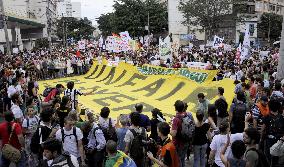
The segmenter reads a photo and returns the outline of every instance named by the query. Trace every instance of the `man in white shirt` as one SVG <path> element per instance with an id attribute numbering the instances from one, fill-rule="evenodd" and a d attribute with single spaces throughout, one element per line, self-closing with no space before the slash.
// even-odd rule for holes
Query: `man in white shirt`
<path id="1" fill-rule="evenodd" d="M 73 121 L 71 117 L 66 117 L 65 119 L 64 128 L 59 129 L 56 133 L 56 139 L 57 139 L 63 143 L 63 149 L 64 151 L 69 153 L 69 154 L 73 155 L 81 161 L 82 165 L 82 166 L 86 166 L 85 160 L 85 156 L 83 148 L 82 140 L 83 136 L 82 131 L 78 128 L 73 125 L 75 125 L 75 121 Z"/>

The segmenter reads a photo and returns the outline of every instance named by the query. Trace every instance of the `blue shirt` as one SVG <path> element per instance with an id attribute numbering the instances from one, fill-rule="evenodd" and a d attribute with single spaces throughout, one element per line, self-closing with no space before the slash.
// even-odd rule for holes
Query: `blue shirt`
<path id="1" fill-rule="evenodd" d="M 140 114 L 141 122 L 140 123 L 140 127 L 145 127 L 143 128 L 148 129 L 146 128 L 151 126 L 151 124 L 150 120 L 148 116 L 143 114 Z"/>
<path id="2" fill-rule="evenodd" d="M 118 141 L 117 142 L 117 149 L 121 151 L 124 151 L 125 149 L 126 144 L 125 143 L 124 139 L 127 131 L 129 129 L 127 128 L 118 128 L 116 132 L 117 134 Z"/>

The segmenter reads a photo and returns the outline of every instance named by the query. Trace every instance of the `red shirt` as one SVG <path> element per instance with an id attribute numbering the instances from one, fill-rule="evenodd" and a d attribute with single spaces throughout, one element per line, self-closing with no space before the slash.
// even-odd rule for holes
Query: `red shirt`
<path id="1" fill-rule="evenodd" d="M 58 94 L 58 90 L 56 88 L 52 90 L 44 100 L 44 102 L 48 102 L 54 97 Z"/>
<path id="2" fill-rule="evenodd" d="M 186 112 L 182 112 L 184 113 L 177 113 L 173 120 L 172 126 L 172 130 L 176 130 L 177 132 L 176 136 L 172 138 L 174 139 L 172 141 L 175 146 L 183 146 L 183 142 L 177 137 L 179 134 L 181 130 L 182 126 L 182 120 L 181 120 L 186 114 Z"/>
<path id="3" fill-rule="evenodd" d="M 13 134 L 10 140 L 10 144 L 14 147 L 20 150 L 21 148 L 21 144 L 20 144 L 17 136 L 21 134 L 22 134 L 22 129 L 19 123 L 17 123 L 11 122 L 11 128 L 14 125 L 15 126 L 13 132 Z M 8 123 L 6 122 L 4 122 L 0 124 L 0 137 L 2 140 L 2 144 L 1 149 L 6 143 L 7 145 L 10 135 L 8 132 Z"/>

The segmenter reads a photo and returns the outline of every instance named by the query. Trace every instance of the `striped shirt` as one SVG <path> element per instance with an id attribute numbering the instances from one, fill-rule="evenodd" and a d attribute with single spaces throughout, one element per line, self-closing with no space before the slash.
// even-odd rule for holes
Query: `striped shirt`
<path id="1" fill-rule="evenodd" d="M 83 93 L 76 89 L 66 89 L 64 92 L 64 96 L 65 96 L 69 97 L 72 103 L 72 109 L 76 109 L 76 105 L 78 101 L 78 96 L 76 95 L 81 95 L 79 96 L 83 95 Z"/>

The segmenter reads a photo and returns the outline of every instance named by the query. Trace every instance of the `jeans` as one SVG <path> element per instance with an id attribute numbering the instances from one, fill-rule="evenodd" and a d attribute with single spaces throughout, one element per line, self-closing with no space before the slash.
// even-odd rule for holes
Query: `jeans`
<path id="1" fill-rule="evenodd" d="M 189 143 L 186 143 L 182 146 L 176 146 L 177 153 L 180 161 L 180 165 L 181 167 L 185 167 L 185 159 L 187 152 L 188 146 L 189 148 Z"/>
<path id="2" fill-rule="evenodd" d="M 205 158 L 206 154 L 207 146 L 209 145 L 205 144 L 203 145 L 194 145 L 194 149 L 193 147 L 194 153 L 194 162 L 193 167 L 205 167 L 206 163 L 206 156 Z"/>
<path id="3" fill-rule="evenodd" d="M 16 167 L 26 167 L 26 157 L 25 152 L 21 152 L 21 157 L 20 161 L 16 164 Z M 3 167 L 9 167 L 11 162 L 5 158 L 4 158 L 2 154 L 1 159 L 0 166 Z"/>

